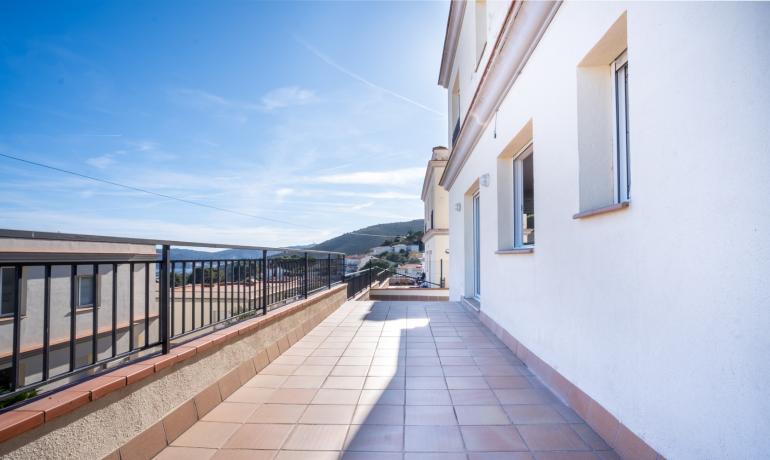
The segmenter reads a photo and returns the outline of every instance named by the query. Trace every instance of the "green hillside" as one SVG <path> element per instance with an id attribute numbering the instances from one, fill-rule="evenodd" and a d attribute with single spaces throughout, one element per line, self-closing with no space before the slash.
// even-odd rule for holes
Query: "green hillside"
<path id="1" fill-rule="evenodd" d="M 417 219 L 411 221 L 379 224 L 357 230 L 353 233 L 348 233 L 323 242 L 312 248 L 317 250 L 336 251 L 348 254 L 362 254 L 371 248 L 380 245 L 386 240 L 392 240 L 392 236 L 405 236 L 408 231 L 416 232 L 424 230 L 424 219 Z M 370 236 L 361 234 L 382 235 L 391 236 L 391 238 L 379 236 Z"/>

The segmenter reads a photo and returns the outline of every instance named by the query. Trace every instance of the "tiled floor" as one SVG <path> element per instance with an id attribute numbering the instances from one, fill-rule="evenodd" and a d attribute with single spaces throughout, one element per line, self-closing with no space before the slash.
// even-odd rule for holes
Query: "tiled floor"
<path id="1" fill-rule="evenodd" d="M 377 302 L 348 302 L 166 448 L 157 458 L 204 459 L 392 459 L 414 460 L 435 459 L 600 459 L 619 458 L 576 414 L 559 402 L 498 339 L 459 304 L 447 302 Z"/>

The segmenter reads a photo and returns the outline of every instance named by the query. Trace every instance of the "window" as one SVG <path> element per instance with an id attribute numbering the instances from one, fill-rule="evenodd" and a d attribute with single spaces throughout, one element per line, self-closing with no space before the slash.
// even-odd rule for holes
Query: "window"
<path id="1" fill-rule="evenodd" d="M 579 197 L 579 212 L 572 218 L 580 218 L 627 208 L 630 197 L 629 139 L 628 107 L 627 16 L 624 11 L 614 22 L 599 40 L 587 52 L 577 67 L 577 98 Z"/>
<path id="2" fill-rule="evenodd" d="M 2 267 L 0 270 L 0 294 L 1 298 L 0 315 L 5 316 L 14 314 L 15 308 L 16 293 L 17 289 L 16 282 L 16 272 L 14 267 Z"/>
<path id="3" fill-rule="evenodd" d="M 476 37 L 476 65 L 478 66 L 483 55 L 486 44 L 487 34 L 487 17 L 486 0 L 476 0 L 475 5 L 475 15 Z"/>
<path id="4" fill-rule="evenodd" d="M 535 237 L 534 194 L 534 174 L 533 149 L 531 143 L 521 153 L 514 158 L 513 165 L 513 170 L 514 236 L 514 247 L 521 247 L 534 245 Z"/>
<path id="5" fill-rule="evenodd" d="M 434 210 L 431 210 L 430 215 L 430 229 L 434 229 Z"/>
<path id="6" fill-rule="evenodd" d="M 625 51 L 612 63 L 613 80 L 614 84 L 615 132 L 615 159 L 617 202 L 622 203 L 630 200 L 630 184 L 629 139 L 628 102 L 628 67 L 627 52 Z"/>
<path id="7" fill-rule="evenodd" d="M 77 308 L 93 307 L 95 298 L 95 279 L 93 275 L 80 275 L 77 279 Z"/>

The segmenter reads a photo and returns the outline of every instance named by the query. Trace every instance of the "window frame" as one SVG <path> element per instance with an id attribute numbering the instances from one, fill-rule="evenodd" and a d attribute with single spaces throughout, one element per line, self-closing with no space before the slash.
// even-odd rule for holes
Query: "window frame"
<path id="1" fill-rule="evenodd" d="M 82 309 L 93 308 L 96 306 L 97 290 L 97 281 L 95 275 L 91 274 L 79 274 L 77 276 L 77 280 L 76 287 L 77 285 L 76 300 L 76 309 Z M 81 288 L 81 281 L 85 280 L 90 278 L 92 287 L 92 299 L 91 303 L 83 304 L 81 300 L 82 299 Z"/>
<path id="2" fill-rule="evenodd" d="M 629 140 L 628 93 L 628 51 L 626 48 L 610 65 L 612 88 L 613 128 L 613 178 L 615 190 L 614 197 L 614 202 L 618 204 L 630 202 L 631 198 L 630 147 Z M 623 72 L 623 86 L 618 85 L 618 72 Z M 622 97 L 619 93 L 622 89 Z M 623 125 L 625 129 L 621 131 Z"/>
<path id="3" fill-rule="evenodd" d="M 533 142 L 529 141 L 517 154 L 512 157 L 512 183 L 513 205 L 513 249 L 528 248 L 534 248 L 535 243 L 529 244 L 524 244 L 523 238 L 523 162 L 527 157 L 532 157 L 533 161 L 533 176 L 534 174 L 534 153 Z M 534 194 L 534 184 L 533 186 L 533 196 Z"/>
<path id="4" fill-rule="evenodd" d="M 2 303 L 3 281 L 3 276 L 2 271 L 9 270 L 13 272 L 14 281 L 16 278 L 16 268 L 9 266 L 5 266 L 0 268 L 0 318 L 5 318 L 14 316 L 15 310 L 15 305 L 11 305 L 12 309 L 10 312 L 2 312 Z M 14 299 L 17 299 L 19 286 L 16 286 L 16 291 L 18 291 L 14 293 Z"/>
<path id="5" fill-rule="evenodd" d="M 474 5 L 475 9 L 474 14 L 475 37 L 476 67 L 475 71 L 477 71 L 484 55 L 486 49 L 488 32 L 487 15 L 487 0 L 475 0 Z"/>

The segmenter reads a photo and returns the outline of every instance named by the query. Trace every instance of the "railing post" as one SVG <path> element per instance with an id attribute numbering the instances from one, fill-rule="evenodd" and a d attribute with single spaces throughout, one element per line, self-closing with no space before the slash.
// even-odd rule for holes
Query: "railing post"
<path id="1" fill-rule="evenodd" d="M 268 267 L 267 260 L 267 250 L 262 250 L 262 268 L 261 291 L 261 302 L 262 314 L 265 315 L 267 308 L 267 271 Z"/>
<path id="2" fill-rule="evenodd" d="M 168 354 L 170 349 L 170 336 L 169 331 L 170 321 L 169 308 L 170 310 L 169 294 L 173 295 L 170 291 L 170 245 L 162 245 L 162 256 L 160 270 L 160 278 L 159 282 L 160 286 L 159 306 L 161 333 L 162 354 Z"/>
<path id="3" fill-rule="evenodd" d="M 304 278 L 303 282 L 304 298 L 306 299 L 308 296 L 308 281 L 309 267 L 308 254 L 306 251 L 304 254 Z"/>
<path id="4" fill-rule="evenodd" d="M 328 254 L 327 270 L 327 288 L 329 289 L 331 288 L 332 280 L 332 261 L 331 254 Z"/>

